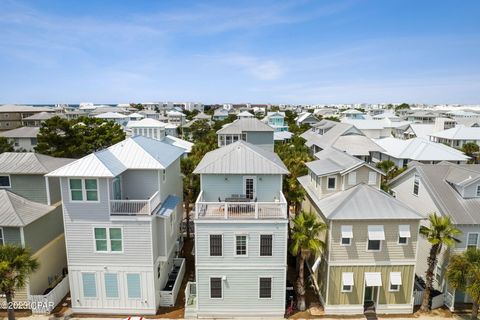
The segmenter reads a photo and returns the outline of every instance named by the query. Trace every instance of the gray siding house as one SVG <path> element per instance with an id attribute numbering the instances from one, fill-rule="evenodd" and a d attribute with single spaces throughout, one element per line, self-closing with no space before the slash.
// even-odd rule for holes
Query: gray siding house
<path id="1" fill-rule="evenodd" d="M 222 147 L 241 140 L 260 147 L 268 151 L 274 152 L 274 129 L 265 123 L 255 118 L 240 118 L 235 121 L 226 125 L 221 129 L 217 131 L 218 141 L 218 146 Z"/>
<path id="2" fill-rule="evenodd" d="M 460 165 L 447 162 L 443 162 L 433 165 L 415 163 L 406 171 L 391 182 L 391 189 L 397 199 L 426 216 L 434 212 L 440 215 L 448 215 L 459 229 L 464 233 L 457 237 L 461 242 L 451 249 L 444 248 L 439 256 L 434 283 L 435 289 L 445 293 L 445 304 L 453 311 L 457 304 L 472 303 L 471 298 L 463 292 L 449 288 L 445 278 L 445 273 L 450 254 L 460 253 L 471 247 L 480 248 L 480 165 Z M 420 258 L 417 263 L 416 274 L 424 279 L 427 268 L 427 258 Z M 431 245 L 424 239 L 420 237 L 419 246 L 419 257 L 427 257 Z"/>
<path id="3" fill-rule="evenodd" d="M 28 301 L 31 295 L 43 295 L 45 291 L 54 288 L 64 276 L 67 265 L 59 181 L 55 178 L 47 182 L 43 175 L 74 160 L 70 159 L 58 158 L 32 153 L 14 153 L 7 152 L 0 154 L 0 245 L 7 244 L 13 244 L 30 249 L 33 257 L 39 261 L 40 265 L 38 270 L 29 277 L 28 285 L 15 293 L 15 301 Z"/>
<path id="4" fill-rule="evenodd" d="M 178 249 L 179 226 L 182 216 L 182 182 L 180 174 L 180 159 L 184 150 L 159 141 L 141 136 L 136 136 L 125 140 L 106 149 L 86 156 L 47 175 L 48 179 L 59 178 L 61 186 L 71 292 L 73 310 L 80 313 L 155 314 L 161 303 L 163 293 L 169 285 L 169 277 L 176 266 L 175 259 Z M 174 284 L 181 282 L 182 278 L 177 277 Z"/>
<path id="5" fill-rule="evenodd" d="M 195 237 L 196 281 L 188 284 L 185 317 L 273 316 L 283 317 L 285 306 L 285 292 L 287 265 L 287 204 L 282 192 L 282 176 L 289 173 L 277 154 L 243 141 L 238 141 L 221 148 L 207 153 L 194 171 L 201 178 L 201 190 L 196 202 L 195 215 Z"/>

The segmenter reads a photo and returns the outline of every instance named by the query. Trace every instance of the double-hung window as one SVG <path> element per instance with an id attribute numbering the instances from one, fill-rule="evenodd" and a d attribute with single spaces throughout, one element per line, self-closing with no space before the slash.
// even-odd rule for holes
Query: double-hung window
<path id="1" fill-rule="evenodd" d="M 467 240 L 467 249 L 473 248 L 477 248 L 478 243 L 479 235 L 478 233 L 468 233 Z"/>
<path id="2" fill-rule="evenodd" d="M 236 235 L 236 244 L 235 255 L 238 256 L 247 256 L 247 235 Z"/>
<path id="3" fill-rule="evenodd" d="M 100 252 L 123 252 L 122 229 L 120 228 L 94 228 L 95 246 L 95 251 Z"/>
<path id="4" fill-rule="evenodd" d="M 6 175 L 2 175 L 4 176 L 0 176 L 0 188 L 9 188 L 11 187 L 10 176 Z"/>
<path id="5" fill-rule="evenodd" d="M 98 186 L 97 179 L 85 179 L 73 178 L 69 180 L 70 196 L 72 201 L 98 201 Z"/>
<path id="6" fill-rule="evenodd" d="M 222 278 L 220 277 L 213 277 L 211 278 L 210 279 L 210 298 L 215 299 L 221 299 L 223 298 L 222 285 Z"/>
<path id="7" fill-rule="evenodd" d="M 259 280 L 259 298 L 267 299 L 272 298 L 272 278 L 268 277 L 260 277 Z"/>
<path id="8" fill-rule="evenodd" d="M 210 235 L 210 256 L 222 256 L 222 235 L 212 235 L 214 234 Z"/>
<path id="9" fill-rule="evenodd" d="M 272 256 L 273 246 L 273 235 L 260 235 L 260 256 Z"/>

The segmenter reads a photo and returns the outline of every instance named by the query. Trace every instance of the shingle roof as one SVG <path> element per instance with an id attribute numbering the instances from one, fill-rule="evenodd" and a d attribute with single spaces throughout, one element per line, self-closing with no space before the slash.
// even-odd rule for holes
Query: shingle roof
<path id="1" fill-rule="evenodd" d="M 255 118 L 240 118 L 229 124 L 224 126 L 223 128 L 217 131 L 217 134 L 240 134 L 243 132 L 248 132 L 250 131 L 257 132 L 261 131 L 266 132 L 272 132 L 275 130 L 263 122 Z"/>
<path id="2" fill-rule="evenodd" d="M 450 183 L 447 182 L 447 176 L 453 179 L 452 170 L 474 170 L 480 173 L 480 169 L 478 165 L 459 165 L 446 162 L 433 165 L 429 165 L 417 163 L 413 164 L 409 169 L 399 176 L 392 180 L 391 184 L 394 185 L 408 175 L 415 170 L 419 175 L 422 183 L 428 192 L 442 215 L 449 215 L 456 224 L 480 224 L 480 198 L 470 198 L 466 199 L 461 196 Z M 454 175 L 458 178 L 458 172 Z"/>
<path id="3" fill-rule="evenodd" d="M 7 190 L 0 190 L 0 226 L 9 227 L 23 227 L 29 224 L 52 211 L 55 207 L 31 201 L 26 199 Z"/>
<path id="4" fill-rule="evenodd" d="M 74 159 L 62 158 L 58 158 L 31 152 L 22 153 L 12 152 L 5 152 L 0 155 L 0 173 L 9 174 L 46 174 L 54 170 L 74 161 Z"/>
<path id="5" fill-rule="evenodd" d="M 128 169 L 166 169 L 170 164 L 183 155 L 184 149 L 169 144 L 164 142 L 141 136 L 136 136 L 120 142 L 104 150 L 96 152 L 73 162 L 48 174 L 47 176 L 57 176 L 96 177 L 114 177 Z"/>
<path id="6" fill-rule="evenodd" d="M 355 186 L 344 191 L 338 192 L 320 199 L 318 197 L 308 184 L 308 177 L 305 176 L 298 179 L 309 195 L 327 219 L 336 220 L 375 220 L 398 219 L 406 219 L 420 220 L 424 217 L 418 213 L 383 191 L 362 183 Z"/>
<path id="7" fill-rule="evenodd" d="M 289 172 L 277 154 L 263 149 L 249 143 L 243 141 L 239 141 L 207 153 L 203 158 L 193 172 L 199 174 L 288 174 Z"/>
<path id="8" fill-rule="evenodd" d="M 426 139 L 417 137 L 412 139 L 404 140 L 393 138 L 375 139 L 373 140 L 385 150 L 385 154 L 398 159 L 407 159 L 419 161 L 465 161 L 470 158 L 460 151 L 440 143 L 433 142 Z"/>
<path id="9" fill-rule="evenodd" d="M 20 127 L 18 128 L 6 131 L 0 132 L 0 136 L 6 137 L 9 138 L 36 138 L 40 130 L 40 127 Z"/>

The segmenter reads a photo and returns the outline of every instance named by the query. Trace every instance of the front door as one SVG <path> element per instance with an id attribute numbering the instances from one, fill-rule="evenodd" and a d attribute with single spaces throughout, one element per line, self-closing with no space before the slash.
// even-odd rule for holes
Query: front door
<path id="1" fill-rule="evenodd" d="M 244 177 L 244 193 L 248 199 L 254 199 L 256 196 L 256 177 L 250 176 L 246 176 L 248 177 Z"/>
<path id="2" fill-rule="evenodd" d="M 375 309 L 376 298 L 377 292 L 377 287 L 367 286 L 365 287 L 364 302 L 364 310 L 367 311 L 374 311 Z"/>

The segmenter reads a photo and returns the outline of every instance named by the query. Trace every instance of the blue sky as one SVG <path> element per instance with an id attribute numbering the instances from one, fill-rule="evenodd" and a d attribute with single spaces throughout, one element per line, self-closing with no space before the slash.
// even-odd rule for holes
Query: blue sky
<path id="1" fill-rule="evenodd" d="M 0 103 L 71 103 L 86 102 L 105 103 L 151 101 L 197 101 L 205 103 L 222 102 L 289 103 L 412 102 L 435 103 L 480 103 L 480 1 L 359 0 L 313 1 L 304 0 L 288 1 L 103 1 L 46 0 L 24 1 L 0 0 Z"/>

